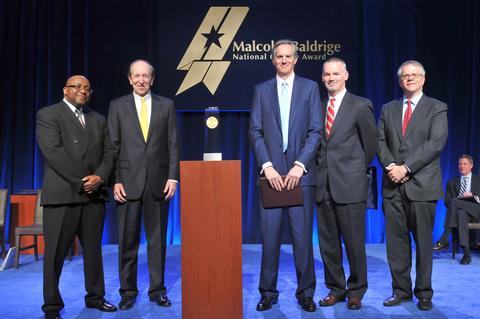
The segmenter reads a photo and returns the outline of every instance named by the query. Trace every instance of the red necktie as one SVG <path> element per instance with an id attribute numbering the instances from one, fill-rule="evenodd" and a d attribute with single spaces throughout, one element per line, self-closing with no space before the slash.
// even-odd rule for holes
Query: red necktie
<path id="1" fill-rule="evenodd" d="M 402 136 L 405 136 L 406 130 L 407 128 L 412 115 L 411 101 L 409 100 L 407 100 L 407 109 L 405 110 L 402 127 Z"/>
<path id="2" fill-rule="evenodd" d="M 333 125 L 335 114 L 334 104 L 335 98 L 331 98 L 329 102 L 329 104 L 327 112 L 327 116 L 326 129 L 327 137 L 329 137 Z"/>

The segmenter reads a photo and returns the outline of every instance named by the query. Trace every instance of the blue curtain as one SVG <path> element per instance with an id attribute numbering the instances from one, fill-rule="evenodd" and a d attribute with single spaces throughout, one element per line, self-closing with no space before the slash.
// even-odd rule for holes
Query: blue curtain
<path id="1" fill-rule="evenodd" d="M 163 46 L 155 14 L 175 14 L 184 9 L 181 1 L 138 0 L 136 9 L 151 13 L 142 18 L 132 15 L 128 1 L 108 1 L 0 0 L 0 144 L 0 188 L 8 188 L 12 194 L 22 190 L 42 187 L 43 160 L 35 141 L 35 115 L 39 108 L 55 103 L 62 98 L 62 88 L 67 77 L 73 74 L 85 74 L 92 82 L 95 92 L 91 106 L 103 114 L 108 113 L 108 100 L 131 91 L 125 75 L 129 61 L 140 57 L 151 61 L 157 69 L 157 76 L 162 78 L 162 71 L 169 67 L 157 59 L 159 50 L 169 50 Z M 442 156 L 444 182 L 458 174 L 457 159 L 460 154 L 467 153 L 479 158 L 479 126 L 480 26 L 480 2 L 473 0 L 452 1 L 374 0 L 342 0 L 342 5 L 349 4 L 355 8 L 359 34 L 356 50 L 356 74 L 351 74 L 347 85 L 357 94 L 368 97 L 373 101 L 377 118 L 383 104 L 402 95 L 395 76 L 399 64 L 409 58 L 423 62 L 427 72 L 424 93 L 446 102 L 449 107 L 449 138 Z M 256 165 L 247 139 L 249 112 L 244 111 L 221 112 L 223 159 L 240 159 L 242 163 L 242 203 L 243 243 L 260 243 L 258 193 L 256 185 Z M 178 112 L 178 126 L 181 138 L 181 160 L 200 160 L 203 152 L 203 112 Z M 367 214 L 367 242 L 380 243 L 385 241 L 385 229 L 380 197 L 379 210 L 369 210 Z M 180 216 L 179 193 L 171 202 L 168 235 L 169 243 L 180 243 Z M 104 243 L 115 243 L 117 239 L 116 219 L 114 203 L 109 203 L 104 236 Z M 441 200 L 438 204 L 434 233 L 435 238 L 442 232 L 445 209 Z M 319 5 L 320 1 L 300 1 L 299 6 Z M 205 1 L 204 8 L 215 5 L 215 1 Z M 154 86 L 153 91 L 162 95 L 162 88 Z M 342 23 L 332 18 L 332 28 Z M 180 56 L 184 52 L 171 52 Z M 379 173 L 381 168 L 375 159 Z"/>

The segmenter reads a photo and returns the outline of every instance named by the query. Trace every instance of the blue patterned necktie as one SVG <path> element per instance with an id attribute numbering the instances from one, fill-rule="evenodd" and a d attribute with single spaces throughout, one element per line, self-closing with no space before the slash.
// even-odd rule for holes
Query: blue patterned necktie
<path id="1" fill-rule="evenodd" d="M 460 192 L 459 193 L 459 197 L 462 197 L 467 190 L 468 176 L 466 176 L 462 177 Z"/>
<path id="2" fill-rule="evenodd" d="M 283 144 L 283 152 L 285 152 L 288 146 L 288 128 L 289 122 L 290 104 L 288 90 L 288 83 L 284 81 L 281 85 L 280 100 L 281 123 L 282 130 Z"/>

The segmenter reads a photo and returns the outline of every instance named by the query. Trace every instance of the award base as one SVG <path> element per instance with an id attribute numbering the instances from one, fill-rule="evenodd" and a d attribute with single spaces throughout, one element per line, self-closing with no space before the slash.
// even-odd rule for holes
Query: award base
<path id="1" fill-rule="evenodd" d="M 222 159 L 222 153 L 203 153 L 203 161 L 221 161 Z"/>

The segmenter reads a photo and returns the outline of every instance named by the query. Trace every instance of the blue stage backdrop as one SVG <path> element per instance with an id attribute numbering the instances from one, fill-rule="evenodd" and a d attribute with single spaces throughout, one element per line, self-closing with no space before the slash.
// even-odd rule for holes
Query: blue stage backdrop
<path id="1" fill-rule="evenodd" d="M 258 191 L 256 187 L 257 171 L 247 137 L 250 104 L 254 84 L 272 77 L 275 73 L 270 60 L 271 42 L 283 37 L 298 41 L 300 57 L 295 72 L 320 82 L 323 61 L 330 56 L 339 56 L 347 62 L 350 75 L 347 87 L 354 93 L 368 97 L 373 101 L 377 118 L 383 103 L 402 96 L 395 76 L 399 64 L 408 59 L 416 59 L 423 63 L 427 71 L 425 93 L 449 104 L 449 139 L 442 156 L 444 182 L 457 174 L 457 158 L 462 153 L 469 153 L 478 159 L 480 130 L 478 126 L 480 59 L 480 3 L 474 0 L 444 1 L 385 0 L 247 1 L 140 0 L 136 1 L 52 0 L 14 1 L 0 0 L 0 187 L 15 193 L 23 189 L 40 188 L 42 183 L 43 159 L 35 142 L 35 115 L 39 108 L 58 102 L 62 97 L 62 88 L 67 77 L 74 74 L 83 74 L 89 77 L 95 92 L 90 106 L 107 115 L 109 100 L 132 91 L 125 76 L 131 60 L 141 58 L 149 60 L 157 70 L 153 92 L 173 99 L 177 106 L 182 160 L 200 160 L 203 152 L 203 109 L 210 106 L 220 106 L 223 158 L 242 160 L 243 243 L 260 243 Z M 384 221 L 379 198 L 379 210 L 369 210 L 367 216 L 367 243 L 385 242 Z M 180 243 L 180 210 L 178 193 L 172 201 L 168 233 L 168 243 Z M 115 204 L 110 202 L 106 221 L 104 242 L 115 243 L 117 239 Z M 438 206 L 435 227 L 435 238 L 442 232 L 445 209 L 441 200 Z M 382 169 L 375 160 L 379 173 L 379 187 Z"/>

